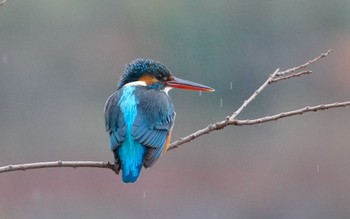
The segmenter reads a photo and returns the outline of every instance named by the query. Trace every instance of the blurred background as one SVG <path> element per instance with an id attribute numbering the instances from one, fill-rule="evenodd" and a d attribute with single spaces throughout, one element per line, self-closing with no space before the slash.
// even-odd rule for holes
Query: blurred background
<path id="1" fill-rule="evenodd" d="M 264 81 L 277 68 L 285 69 L 299 65 L 331 48 L 335 52 L 311 67 L 313 74 L 271 85 L 237 118 L 241 119 L 256 118 L 296 109 L 309 105 L 349 100 L 350 88 L 350 0 L 323 1 L 313 0 L 282 1 L 278 0 L 247 1 L 241 0 L 204 1 L 136 0 L 123 1 L 65 0 L 58 1 L 38 0 L 8 0 L 0 9 L 0 166 L 40 161 L 79 160 L 113 161 L 104 127 L 103 107 L 106 99 L 115 90 L 125 65 L 138 56 L 152 58 L 165 63 L 176 76 L 208 85 L 216 89 L 216 93 L 203 93 L 175 90 L 170 92 L 177 114 L 173 136 L 175 140 L 232 114 Z M 164 155 L 151 169 L 143 170 L 137 184 L 122 184 L 120 177 L 108 170 L 88 168 L 57 168 L 4 173 L 0 175 L 0 218 L 87 218 L 257 218 L 261 219 L 282 218 L 350 218 L 350 147 L 349 143 L 350 113 L 349 108 L 339 108 L 285 119 L 260 125 L 241 127 L 232 127 L 204 136 Z"/>

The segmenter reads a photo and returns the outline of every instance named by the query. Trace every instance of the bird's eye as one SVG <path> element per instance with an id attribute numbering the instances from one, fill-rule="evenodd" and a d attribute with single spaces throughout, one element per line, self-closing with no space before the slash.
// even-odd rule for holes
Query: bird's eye
<path id="1" fill-rule="evenodd" d="M 155 77 L 159 80 L 161 80 L 163 77 L 163 75 L 161 74 L 159 74 Z"/>

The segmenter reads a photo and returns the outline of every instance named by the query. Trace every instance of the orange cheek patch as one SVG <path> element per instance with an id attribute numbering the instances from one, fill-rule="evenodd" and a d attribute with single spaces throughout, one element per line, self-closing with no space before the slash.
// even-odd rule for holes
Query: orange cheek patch
<path id="1" fill-rule="evenodd" d="M 158 80 L 152 76 L 148 75 L 145 75 L 139 78 L 141 79 L 138 80 L 143 81 L 148 85 L 148 86 L 154 84 L 152 83 L 158 82 Z"/>

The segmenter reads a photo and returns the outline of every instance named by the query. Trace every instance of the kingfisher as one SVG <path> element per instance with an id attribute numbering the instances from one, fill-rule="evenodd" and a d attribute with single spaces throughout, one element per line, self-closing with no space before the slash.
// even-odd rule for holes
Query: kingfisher
<path id="1" fill-rule="evenodd" d="M 209 92 L 213 92 L 214 89 L 204 85 L 174 77 L 166 66 L 158 61 L 150 59 L 139 58 L 126 65 L 116 91 L 107 99 L 104 110 L 106 131 L 109 133 L 110 140 L 109 144 L 114 156 L 114 163 L 117 174 L 122 170 L 122 181 L 125 183 L 134 183 L 139 177 L 142 166 L 149 168 L 155 163 L 162 154 L 166 152 L 169 146 L 176 113 L 175 113 L 173 104 L 168 94 L 169 90 L 173 88 Z"/>

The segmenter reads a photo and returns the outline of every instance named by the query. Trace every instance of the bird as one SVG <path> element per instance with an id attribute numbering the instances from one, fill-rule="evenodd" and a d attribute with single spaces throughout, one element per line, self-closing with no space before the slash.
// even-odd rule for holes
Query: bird
<path id="1" fill-rule="evenodd" d="M 125 66 L 124 70 L 116 91 L 107 100 L 104 108 L 105 124 L 106 130 L 109 134 L 109 144 L 114 156 L 114 164 L 117 175 L 122 170 L 121 178 L 124 183 L 133 183 L 138 180 L 142 166 L 149 168 L 157 161 L 160 156 L 166 152 L 169 146 L 172 131 L 176 114 L 171 100 L 167 92 L 173 88 L 209 92 L 214 92 L 213 88 L 201 84 L 178 78 L 173 76 L 168 67 L 158 61 L 145 58 L 137 58 Z"/>

